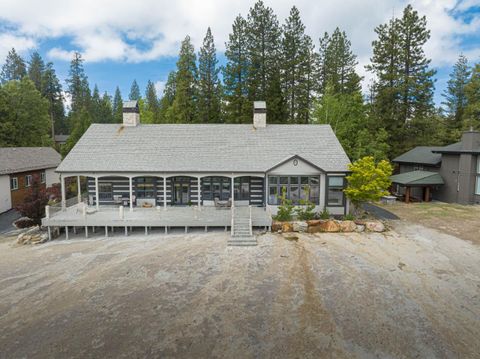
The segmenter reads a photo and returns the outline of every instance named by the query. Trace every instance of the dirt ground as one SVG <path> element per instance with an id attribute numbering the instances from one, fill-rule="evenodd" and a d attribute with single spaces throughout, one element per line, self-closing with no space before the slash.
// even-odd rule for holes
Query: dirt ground
<path id="1" fill-rule="evenodd" d="M 450 204 L 441 202 L 417 203 L 412 203 L 406 204 L 403 202 L 397 202 L 392 205 L 378 205 L 383 208 L 399 216 L 401 220 L 420 224 L 430 228 L 438 229 L 441 231 L 466 240 L 469 240 L 476 244 L 480 245 L 480 206 L 476 205 L 468 205 Z"/>
<path id="2" fill-rule="evenodd" d="M 105 238 L 59 240 L 36 246 L 17 246 L 7 239 L 0 240 L 0 357 L 77 358 L 207 357 L 240 358 L 480 358 L 480 247 L 425 227 L 396 221 L 395 228 L 387 234 L 334 234 L 300 235 L 298 241 L 287 240 L 279 234 L 260 235 L 258 247 L 226 247 L 227 235 L 223 232 L 164 235 L 158 234 Z"/>

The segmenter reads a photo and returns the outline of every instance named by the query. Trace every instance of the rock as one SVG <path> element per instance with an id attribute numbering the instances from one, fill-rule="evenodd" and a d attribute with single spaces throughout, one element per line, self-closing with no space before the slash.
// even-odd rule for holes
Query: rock
<path id="1" fill-rule="evenodd" d="M 317 233 L 324 232 L 324 231 L 319 223 L 318 225 L 310 226 L 308 227 L 307 232 L 310 233 Z"/>
<path id="2" fill-rule="evenodd" d="M 41 231 L 39 226 L 38 226 L 31 228 L 25 232 L 18 235 L 17 239 L 17 243 L 20 244 L 37 244 L 46 242 L 48 239 L 48 234 Z"/>
<path id="3" fill-rule="evenodd" d="M 365 225 L 366 230 L 373 232 L 383 232 L 385 231 L 385 227 L 384 224 L 378 221 L 368 221 L 370 222 L 366 222 Z"/>
<path id="4" fill-rule="evenodd" d="M 294 241 L 298 241 L 298 236 L 293 233 L 286 233 L 282 235 L 286 240 Z"/>
<path id="5" fill-rule="evenodd" d="M 355 231 L 359 233 L 364 232 L 365 230 L 365 225 L 359 224 L 356 225 L 356 229 Z"/>
<path id="6" fill-rule="evenodd" d="M 281 231 L 283 222 L 277 221 L 273 221 L 272 224 L 271 228 L 272 232 L 276 232 Z"/>
<path id="7" fill-rule="evenodd" d="M 293 227 L 292 223 L 288 222 L 282 222 L 282 232 L 293 232 Z"/>
<path id="8" fill-rule="evenodd" d="M 342 232 L 353 232 L 355 231 L 357 226 L 354 221 L 348 220 L 344 220 L 339 223 L 341 233 Z"/>
<path id="9" fill-rule="evenodd" d="M 310 226 L 314 227 L 312 226 L 317 226 L 322 222 L 324 221 L 317 219 L 315 220 L 308 220 L 307 223 L 310 228 Z"/>
<path id="10" fill-rule="evenodd" d="M 323 232 L 340 232 L 340 226 L 337 221 L 332 220 L 328 220 L 320 224 L 320 226 Z"/>
<path id="11" fill-rule="evenodd" d="M 307 222 L 303 221 L 296 221 L 292 223 L 293 227 L 293 232 L 306 232 L 308 228 L 308 226 Z"/>

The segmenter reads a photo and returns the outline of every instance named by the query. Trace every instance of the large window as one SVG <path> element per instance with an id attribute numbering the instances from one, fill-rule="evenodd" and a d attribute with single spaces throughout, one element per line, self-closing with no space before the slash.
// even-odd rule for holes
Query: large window
<path id="1" fill-rule="evenodd" d="M 477 168 L 476 173 L 477 171 L 476 180 L 476 189 L 475 194 L 480 195 L 480 155 L 478 155 L 477 158 Z"/>
<path id="2" fill-rule="evenodd" d="M 148 199 L 155 198 L 155 178 L 153 177 L 138 177 L 140 178 L 136 178 L 136 192 L 137 198 L 146 198 Z"/>
<path id="3" fill-rule="evenodd" d="M 344 206 L 344 195 L 343 191 L 344 187 L 344 177 L 338 176 L 328 176 L 327 179 L 327 184 L 328 188 L 327 191 L 327 206 Z"/>
<path id="4" fill-rule="evenodd" d="M 220 200 L 227 200 L 231 198 L 230 190 L 231 184 L 231 179 L 226 177 L 206 177 L 202 179 L 202 196 L 203 200 L 214 200 L 216 197 Z"/>
<path id="5" fill-rule="evenodd" d="M 287 199 L 291 199 L 293 204 L 301 204 L 302 201 L 307 200 L 315 204 L 319 204 L 319 197 L 320 189 L 319 187 L 320 181 L 318 176 L 269 176 L 268 181 L 268 203 L 274 205 L 279 205 L 283 189 L 285 187 Z"/>
<path id="6" fill-rule="evenodd" d="M 99 183 L 98 187 L 99 195 L 99 200 L 106 201 L 112 200 L 113 198 L 113 187 L 111 183 Z"/>
<path id="7" fill-rule="evenodd" d="M 10 180 L 10 184 L 11 190 L 17 190 L 18 188 L 18 178 L 16 177 L 12 177 Z"/>
<path id="8" fill-rule="evenodd" d="M 250 198 L 250 177 L 238 177 L 234 179 L 234 186 L 235 200 L 249 200 Z"/>

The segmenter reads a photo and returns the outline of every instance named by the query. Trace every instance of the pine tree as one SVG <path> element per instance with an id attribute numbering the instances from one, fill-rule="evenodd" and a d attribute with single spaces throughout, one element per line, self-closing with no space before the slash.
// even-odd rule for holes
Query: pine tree
<path id="1" fill-rule="evenodd" d="M 114 122 L 113 117 L 113 110 L 111 98 L 108 94 L 107 92 L 104 92 L 100 102 L 100 109 L 99 107 L 101 122 L 104 123 L 112 123 Z"/>
<path id="2" fill-rule="evenodd" d="M 1 83 L 4 83 L 13 80 L 20 80 L 27 75 L 26 65 L 24 61 L 17 53 L 13 47 L 7 55 L 4 65 L 3 64 L 0 77 Z"/>
<path id="3" fill-rule="evenodd" d="M 160 101 L 159 110 L 159 122 L 164 123 L 170 122 L 173 116 L 171 115 L 172 110 L 172 106 L 175 98 L 176 92 L 176 71 L 171 71 L 168 76 L 163 93 L 163 95 Z"/>
<path id="4" fill-rule="evenodd" d="M 201 123 L 217 123 L 221 121 L 221 87 L 218 75 L 220 70 L 217 65 L 218 61 L 216 57 L 216 51 L 213 37 L 209 26 L 199 53 L 198 82 L 198 118 Z"/>
<path id="5" fill-rule="evenodd" d="M 284 121 L 285 105 L 280 87 L 279 71 L 278 67 L 281 60 L 280 52 L 281 42 L 281 30 L 276 16 L 270 7 L 265 7 L 263 1 L 258 0 L 250 10 L 248 15 L 247 30 L 247 39 L 249 63 L 248 74 L 248 86 L 249 100 L 252 102 L 256 100 L 267 100 L 267 115 L 271 122 L 280 122 Z"/>
<path id="6" fill-rule="evenodd" d="M 123 121 L 123 102 L 122 98 L 121 93 L 118 86 L 117 85 L 114 96 L 112 109 L 113 111 L 112 116 L 113 114 L 113 122 L 116 123 L 122 123 Z"/>
<path id="7" fill-rule="evenodd" d="M 447 85 L 447 87 L 443 94 L 445 101 L 441 104 L 445 105 L 445 109 L 449 120 L 450 128 L 453 129 L 461 129 L 463 125 L 465 109 L 467 105 L 467 99 L 465 91 L 465 88 L 469 81 L 471 71 L 467 59 L 464 55 L 460 55 L 454 67 Z"/>
<path id="8" fill-rule="evenodd" d="M 49 104 L 49 113 L 51 125 L 51 135 L 53 140 L 56 133 L 67 133 L 67 126 L 65 122 L 65 112 L 63 98 L 62 87 L 51 62 L 48 62 L 42 74 L 41 84 L 43 97 L 46 98 Z"/>
<path id="9" fill-rule="evenodd" d="M 145 99 L 142 103 L 143 105 L 141 109 L 141 114 L 142 118 L 146 118 L 145 123 L 159 123 L 159 103 L 156 91 L 155 85 L 149 80 L 147 84 L 145 95 Z"/>
<path id="10" fill-rule="evenodd" d="M 102 116 L 101 109 L 101 101 L 100 92 L 98 87 L 97 84 L 95 84 L 91 99 L 90 112 L 92 123 L 100 123 L 104 122 L 104 121 L 101 116 Z"/>
<path id="11" fill-rule="evenodd" d="M 248 99 L 247 83 L 249 62 L 248 63 L 247 44 L 247 38 L 246 34 L 247 22 L 239 15 L 235 20 L 232 28 L 232 32 L 229 36 L 229 40 L 226 44 L 225 54 L 227 63 L 223 71 L 224 89 L 226 105 L 225 108 L 225 122 L 232 123 L 249 123 L 253 120 L 251 119 L 252 111 L 252 105 Z"/>
<path id="12" fill-rule="evenodd" d="M 467 106 L 465 110 L 466 128 L 470 128 L 471 127 L 480 130 L 480 63 L 477 63 L 472 70 L 470 79 L 468 83 L 465 88 L 465 92 L 467 99 Z"/>
<path id="13" fill-rule="evenodd" d="M 43 92 L 43 74 L 45 70 L 45 64 L 39 53 L 36 51 L 34 51 L 31 56 L 28 68 L 28 76 L 35 85 L 38 91 Z"/>
<path id="14" fill-rule="evenodd" d="M 138 101 L 141 97 L 140 93 L 140 89 L 135 79 L 134 79 L 133 83 L 132 83 L 129 96 L 129 100 L 134 100 Z"/>
<path id="15" fill-rule="evenodd" d="M 62 148 L 62 155 L 66 156 L 82 136 L 89 127 L 92 122 L 92 119 L 90 114 L 86 108 L 82 108 L 76 112 L 72 115 L 73 119 L 74 126 L 66 143 Z"/>
<path id="16" fill-rule="evenodd" d="M 70 65 L 69 76 L 66 80 L 68 87 L 68 92 L 71 98 L 71 111 L 74 112 L 79 111 L 83 107 L 88 108 L 90 97 L 90 92 L 88 83 L 88 79 L 85 73 L 83 66 L 83 60 L 80 53 L 76 52 L 75 53 Z"/>
<path id="17" fill-rule="evenodd" d="M 283 28 L 282 51 L 282 59 L 281 63 L 283 92 L 288 109 L 288 121 L 292 123 L 308 123 L 311 103 L 311 96 L 314 78 L 313 74 L 314 70 L 314 53 L 311 38 L 305 34 L 305 27 L 302 23 L 298 9 L 293 6 Z"/>
<path id="18" fill-rule="evenodd" d="M 188 35 L 182 42 L 177 64 L 175 97 L 171 107 L 167 113 L 167 121 L 175 123 L 192 123 L 197 122 L 198 118 L 197 111 L 197 76 L 196 57 L 194 48 Z"/>

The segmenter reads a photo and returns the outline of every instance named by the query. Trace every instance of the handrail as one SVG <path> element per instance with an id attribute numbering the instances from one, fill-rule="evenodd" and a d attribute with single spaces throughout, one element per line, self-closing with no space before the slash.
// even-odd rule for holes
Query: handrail
<path id="1" fill-rule="evenodd" d="M 231 208 L 231 236 L 235 235 L 234 234 L 234 211 L 235 207 L 233 205 Z"/>
<path id="2" fill-rule="evenodd" d="M 252 205 L 249 205 L 249 228 L 250 236 L 254 235 L 253 234 L 252 223 Z"/>

